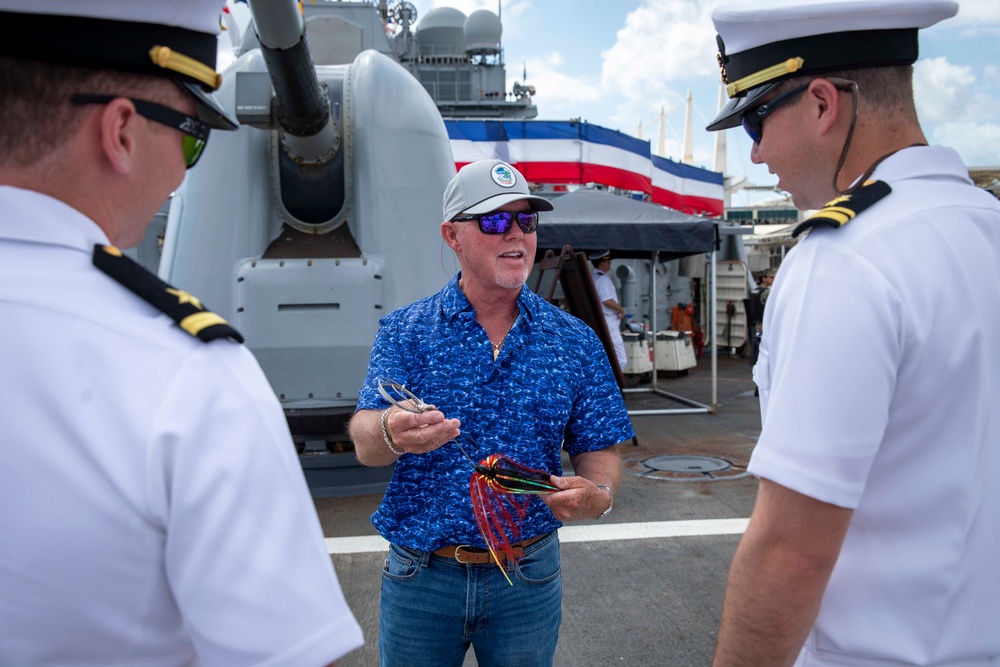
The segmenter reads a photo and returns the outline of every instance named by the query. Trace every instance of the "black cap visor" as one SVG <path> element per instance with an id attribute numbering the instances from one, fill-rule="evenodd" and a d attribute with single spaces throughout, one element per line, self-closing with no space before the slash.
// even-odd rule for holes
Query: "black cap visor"
<path id="1" fill-rule="evenodd" d="M 746 95 L 731 99 L 714 120 L 706 127 L 706 131 L 717 131 L 739 126 L 743 115 L 760 104 L 765 96 L 781 84 L 781 80 L 763 85 L 748 91 Z"/>
<path id="2" fill-rule="evenodd" d="M 205 91 L 200 84 L 183 81 L 175 81 L 179 86 L 194 97 L 197 104 L 197 115 L 199 119 L 214 129 L 227 130 L 236 130 L 240 126 L 236 120 L 216 98 L 214 94 Z"/>

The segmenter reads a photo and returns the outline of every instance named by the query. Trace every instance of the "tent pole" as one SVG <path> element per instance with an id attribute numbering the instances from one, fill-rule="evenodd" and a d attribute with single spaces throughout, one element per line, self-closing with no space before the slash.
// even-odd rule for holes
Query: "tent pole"
<path id="1" fill-rule="evenodd" d="M 710 259 L 711 263 L 710 275 L 711 285 L 710 329 L 711 341 L 711 359 L 712 393 L 711 413 L 716 415 L 718 411 L 717 394 L 717 343 L 716 339 L 717 331 L 716 317 L 717 305 L 717 292 L 716 288 L 717 276 L 717 243 L 713 248 Z"/>
<path id="2" fill-rule="evenodd" d="M 656 341 L 656 307 L 657 303 L 656 282 L 656 267 L 657 251 L 651 252 L 650 267 L 650 335 L 651 333 L 650 347 L 652 363 L 652 369 L 651 388 L 654 393 L 657 389 L 657 377 L 658 373 L 656 365 L 655 343 Z"/>

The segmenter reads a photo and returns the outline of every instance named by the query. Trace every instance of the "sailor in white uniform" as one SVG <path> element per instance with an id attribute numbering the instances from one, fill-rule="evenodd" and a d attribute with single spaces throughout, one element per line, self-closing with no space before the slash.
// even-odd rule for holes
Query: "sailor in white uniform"
<path id="1" fill-rule="evenodd" d="M 214 66 L 220 5 L 216 0 L 74 2 L 1 0 L 0 9 L 0 353 L 0 665 L 34 666 L 327 665 L 362 644 L 361 632 L 341 593 L 280 405 L 238 333 L 191 294 L 164 284 L 117 250 L 137 242 L 159 206 L 199 156 L 210 129 L 234 129 L 236 124 L 208 92 L 219 85 Z"/>
<path id="2" fill-rule="evenodd" d="M 957 4 L 940 0 L 877 0 L 862 2 L 757 3 L 714 10 L 724 80 L 732 100 L 708 128 L 714 131 L 743 125 L 754 141 L 751 159 L 768 165 L 801 209 L 822 208 L 795 232 L 808 232 L 780 267 L 765 310 L 762 345 L 755 373 L 761 399 L 762 431 L 748 469 L 760 478 L 758 501 L 731 568 L 714 666 L 740 665 L 977 667 L 1000 664 L 1000 420 L 1000 202 L 974 185 L 955 150 L 927 145 L 913 107 L 910 64 L 917 58 L 917 31 L 956 14 Z"/>
<path id="3" fill-rule="evenodd" d="M 625 309 L 620 304 L 615 286 L 608 273 L 611 266 L 611 257 L 610 250 L 591 252 L 588 257 L 592 264 L 592 275 L 598 298 L 614 349 L 617 362 L 623 373 L 627 364 L 627 357 L 621 330 L 621 321 L 625 315 Z"/>

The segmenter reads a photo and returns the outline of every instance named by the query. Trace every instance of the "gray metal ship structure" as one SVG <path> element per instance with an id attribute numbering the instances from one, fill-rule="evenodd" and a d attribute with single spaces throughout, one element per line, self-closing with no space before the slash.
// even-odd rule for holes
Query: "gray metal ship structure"
<path id="1" fill-rule="evenodd" d="M 467 16 L 457 8 L 436 7 L 418 20 L 417 9 L 409 2 L 364 1 L 318 0 L 314 3 L 303 3 L 302 9 L 314 60 L 317 65 L 350 64 L 361 51 L 372 49 L 400 63 L 423 86 L 445 118 L 504 119 L 529 119 L 537 117 L 537 109 L 532 102 L 533 87 L 517 80 L 507 88 L 500 16 L 488 10 L 477 10 Z M 250 30 L 238 49 L 241 54 L 260 47 L 256 34 Z"/>
<path id="2" fill-rule="evenodd" d="M 366 2 L 305 2 L 302 13 L 293 0 L 250 0 L 253 21 L 217 94 L 242 124 L 236 133 L 214 133 L 197 168 L 192 170 L 138 250 L 140 262 L 156 265 L 160 277 L 198 296 L 242 332 L 284 408 L 312 492 L 317 496 L 372 492 L 383 487 L 390 471 L 359 467 L 344 428 L 354 410 L 380 316 L 438 290 L 449 275 L 439 267 L 441 196 L 456 167 L 442 115 L 428 91 L 434 90 L 441 103 L 462 108 L 464 112 L 525 118 L 536 113 L 526 90 L 521 96 L 505 95 L 498 23 L 477 12 L 459 28 L 455 12 L 429 12 L 421 29 L 409 31 L 416 12 L 406 2 L 389 8 Z"/>

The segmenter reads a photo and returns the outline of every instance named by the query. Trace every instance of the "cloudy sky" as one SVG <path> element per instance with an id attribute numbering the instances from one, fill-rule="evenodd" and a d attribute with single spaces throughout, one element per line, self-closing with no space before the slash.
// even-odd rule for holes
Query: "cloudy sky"
<path id="1" fill-rule="evenodd" d="M 666 111 L 665 156 L 679 161 L 682 157 L 685 97 L 690 90 L 694 105 L 694 164 L 712 168 L 714 136 L 702 129 L 716 113 L 719 93 L 719 72 L 716 62 L 715 32 L 710 19 L 712 8 L 735 0 L 498 0 L 434 0 L 410 0 L 418 9 L 418 19 L 437 6 L 452 6 L 468 14 L 478 9 L 500 10 L 504 28 L 502 42 L 507 67 L 508 89 L 527 72 L 527 83 L 535 86 L 540 119 L 562 120 L 576 118 L 634 135 L 642 124 L 642 137 L 650 140 L 656 153 L 660 108 Z M 918 111 L 929 142 L 954 146 L 970 166 L 1000 166 L 1000 0 L 960 0 L 958 17 L 921 32 L 921 59 L 916 63 L 915 85 Z M 727 176 L 746 176 L 750 184 L 769 185 L 777 181 L 766 169 L 749 163 L 750 142 L 741 129 L 729 130 Z M 733 205 L 759 200 L 762 194 L 735 194 Z"/>
<path id="2" fill-rule="evenodd" d="M 715 34 L 710 17 L 713 7 L 726 3 L 710 0 L 501 0 L 508 87 L 527 70 L 527 81 L 536 87 L 535 101 L 541 119 L 579 118 L 634 135 L 641 122 L 643 137 L 650 139 L 656 152 L 661 105 L 666 113 L 665 157 L 681 160 L 684 125 L 684 101 L 690 89 L 694 105 L 694 162 L 711 169 L 713 157 L 713 136 L 702 128 L 717 112 L 719 72 L 715 58 Z M 949 145 L 957 149 L 970 166 L 1000 166 L 1000 0 L 959 0 L 958 16 L 921 33 L 921 57 L 915 67 L 915 90 L 919 115 L 930 142 Z M 746 175 L 751 183 L 774 184 L 774 177 L 749 162 L 750 141 L 739 128 L 728 132 L 728 175 Z M 497 0 L 411 0 L 422 16 L 435 6 L 454 6 L 467 14 L 478 9 L 498 10 Z"/>

